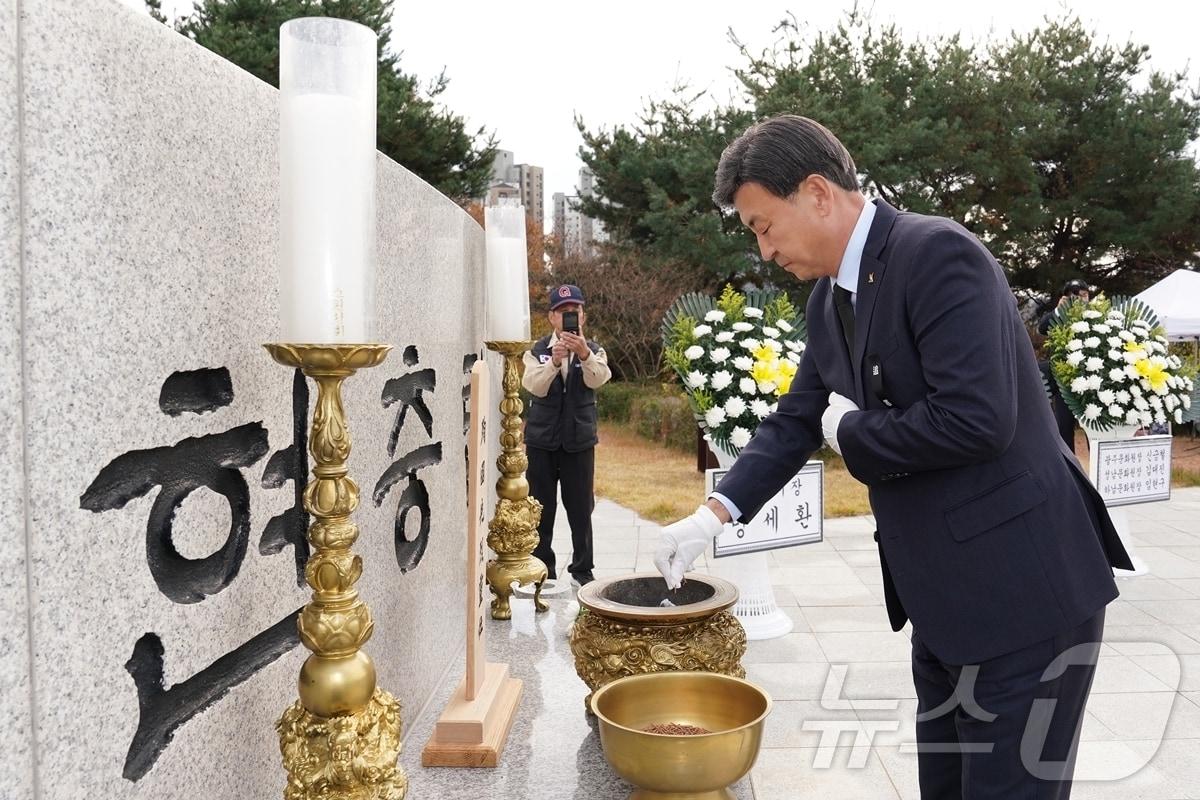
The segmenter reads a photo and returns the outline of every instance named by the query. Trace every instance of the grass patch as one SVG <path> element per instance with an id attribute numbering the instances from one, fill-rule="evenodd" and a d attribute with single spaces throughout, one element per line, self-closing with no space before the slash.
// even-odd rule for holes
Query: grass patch
<path id="1" fill-rule="evenodd" d="M 1200 486 L 1200 471 L 1195 470 L 1184 467 L 1175 466 L 1172 470 L 1172 488 L 1181 488 L 1196 487 Z"/>
<path id="2" fill-rule="evenodd" d="M 600 443 L 596 451 L 595 493 L 636 511 L 643 518 L 660 523 L 669 523 L 690 515 L 704 498 L 704 474 L 695 470 L 695 456 L 642 438 L 627 426 L 602 421 L 600 428 Z M 866 487 L 850 476 L 840 458 L 827 450 L 820 455 L 827 455 L 825 474 L 825 517 L 853 516 L 870 513 Z"/>

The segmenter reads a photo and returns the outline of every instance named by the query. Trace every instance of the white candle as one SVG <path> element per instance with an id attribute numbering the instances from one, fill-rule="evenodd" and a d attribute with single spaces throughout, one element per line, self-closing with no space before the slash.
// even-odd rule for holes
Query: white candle
<path id="1" fill-rule="evenodd" d="M 521 205 L 502 201 L 500 205 L 485 208 L 486 272 L 486 339 L 490 341 L 528 341 L 530 337 L 530 323 L 525 211 Z"/>
<path id="2" fill-rule="evenodd" d="M 375 205 L 376 34 L 364 25 L 328 18 L 300 18 L 285 23 L 280 30 L 280 180 L 282 341 L 298 343 L 362 343 L 374 341 Z"/>

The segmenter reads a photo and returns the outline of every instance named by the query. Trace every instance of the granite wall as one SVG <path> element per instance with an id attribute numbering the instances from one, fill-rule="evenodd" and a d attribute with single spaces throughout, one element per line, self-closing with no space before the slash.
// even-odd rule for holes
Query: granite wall
<path id="1" fill-rule="evenodd" d="M 295 696 L 295 679 L 306 651 L 297 644 L 293 616 L 309 596 L 299 577 L 306 550 L 297 488 L 307 479 L 306 418 L 316 388 L 273 362 L 261 347 L 277 333 L 278 176 L 276 90 L 116 0 L 0 0 L 0 436 L 4 436 L 0 501 L 8 577 L 0 583 L 1 740 L 0 795 L 6 799 L 280 797 L 284 783 L 273 722 Z M 483 234 L 459 208 L 401 167 L 378 157 L 379 339 L 395 346 L 384 365 L 351 378 L 345 397 L 354 447 L 349 466 L 364 499 L 357 514 L 366 569 L 358 587 L 375 612 L 376 633 L 366 647 L 377 663 L 380 683 L 400 698 L 406 720 L 414 719 L 461 644 L 465 502 L 464 371 L 481 348 Z"/>

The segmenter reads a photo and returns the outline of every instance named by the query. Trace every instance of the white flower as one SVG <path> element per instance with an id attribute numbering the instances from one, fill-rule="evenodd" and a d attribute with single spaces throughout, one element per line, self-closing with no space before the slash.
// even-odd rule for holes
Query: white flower
<path id="1" fill-rule="evenodd" d="M 753 378 L 749 377 L 742 377 L 739 382 L 739 389 L 743 394 L 752 396 L 757 390 L 757 385 Z"/>
<path id="2" fill-rule="evenodd" d="M 762 394 L 767 395 L 774 393 L 777 387 L 775 383 L 767 381 L 769 382 L 760 382 L 758 385 L 759 392 Z"/>
<path id="3" fill-rule="evenodd" d="M 697 337 L 701 337 L 711 332 L 712 330 L 711 326 L 704 324 L 696 326 L 693 330 L 693 335 Z"/>
<path id="4" fill-rule="evenodd" d="M 1136 368 L 1131 364 L 1130 364 L 1125 367 L 1124 371 L 1126 376 L 1132 381 L 1137 381 L 1140 377 L 1140 376 Z"/>
<path id="5" fill-rule="evenodd" d="M 686 380 L 687 385 L 691 388 L 696 389 L 702 388 L 707 383 L 707 378 L 701 371 L 692 371 L 687 375 Z"/>
<path id="6" fill-rule="evenodd" d="M 1150 406 L 1157 411 L 1163 409 L 1163 400 L 1156 394 L 1150 396 L 1149 401 Z"/>
<path id="7" fill-rule="evenodd" d="M 778 328 L 785 332 L 790 332 L 794 329 L 792 325 L 785 319 L 779 319 L 776 323 Z"/>
<path id="8" fill-rule="evenodd" d="M 749 443 L 751 436 L 750 432 L 741 426 L 735 426 L 730 435 L 730 443 L 740 449 L 744 447 Z"/>
<path id="9" fill-rule="evenodd" d="M 1087 319 L 1096 319 L 1102 316 L 1100 312 L 1096 310 L 1092 309 L 1084 309 L 1082 316 Z"/>
<path id="10" fill-rule="evenodd" d="M 1149 411 L 1144 411 L 1139 414 L 1139 417 L 1142 425 L 1149 425 L 1153 420 L 1153 416 Z"/>
<path id="11" fill-rule="evenodd" d="M 716 334 L 715 340 L 720 343 L 732 342 L 735 337 L 734 333 L 731 331 L 721 331 Z"/>
<path id="12" fill-rule="evenodd" d="M 1074 323 L 1070 327 L 1071 332 L 1087 332 L 1092 328 L 1087 321 L 1079 321 Z"/>
<path id="13" fill-rule="evenodd" d="M 742 371 L 750 371 L 753 367 L 753 358 L 743 355 L 735 357 L 732 361 L 733 366 Z"/>
<path id="14" fill-rule="evenodd" d="M 776 328 L 768 326 L 763 326 L 763 333 L 767 336 L 773 338 L 778 338 L 780 335 L 780 331 Z"/>
<path id="15" fill-rule="evenodd" d="M 744 348 L 751 351 L 757 350 L 762 344 L 756 339 L 745 339 L 739 344 Z"/>
<path id="16" fill-rule="evenodd" d="M 1154 413 L 1154 422 L 1161 424 L 1165 424 L 1167 421 L 1167 417 L 1165 413 L 1160 411 Z"/>
<path id="17" fill-rule="evenodd" d="M 1130 392 L 1134 398 L 1140 398 L 1143 393 L 1141 386 L 1135 381 L 1130 384 Z"/>
<path id="18" fill-rule="evenodd" d="M 1122 329 L 1118 331 L 1117 335 L 1123 340 L 1127 342 L 1136 340 L 1133 334 L 1127 330 Z"/>
<path id="19" fill-rule="evenodd" d="M 1131 425 L 1135 425 L 1139 423 L 1140 415 L 1136 410 L 1129 410 L 1125 418 L 1126 424 Z"/>
<path id="20" fill-rule="evenodd" d="M 783 348 L 782 344 L 778 341 L 774 339 L 767 339 L 762 342 L 764 346 L 768 347 L 777 353 L 782 352 Z"/>
<path id="21" fill-rule="evenodd" d="M 1167 411 L 1173 411 L 1180 405 L 1180 401 L 1173 395 L 1167 395 L 1163 401 Z"/>
<path id="22" fill-rule="evenodd" d="M 798 365 L 801 362 L 802 356 L 800 353 L 794 352 L 789 352 L 786 357 L 790 361 Z"/>
<path id="23" fill-rule="evenodd" d="M 704 319 L 708 322 L 720 322 L 724 320 L 726 316 L 726 312 L 718 309 L 713 309 L 706 313 Z"/>
<path id="24" fill-rule="evenodd" d="M 1091 336 L 1084 340 L 1083 344 L 1087 348 L 1095 348 L 1099 346 L 1100 342 L 1099 337 Z"/>
<path id="25" fill-rule="evenodd" d="M 1110 380 L 1114 382 L 1124 382 L 1127 378 L 1125 371 L 1119 368 L 1113 368 L 1109 373 Z"/>
<path id="26" fill-rule="evenodd" d="M 1108 358 L 1112 361 L 1123 361 L 1123 355 L 1121 351 L 1116 349 L 1112 349 L 1108 351 Z"/>
<path id="27" fill-rule="evenodd" d="M 690 360 L 695 360 L 705 354 L 705 351 L 703 347 L 698 345 L 694 345 L 684 350 L 684 355 Z"/>
<path id="28" fill-rule="evenodd" d="M 1181 408 L 1174 411 L 1173 418 L 1176 424 L 1182 424 L 1182 412 Z"/>
<path id="29" fill-rule="evenodd" d="M 724 409 L 718 406 L 714 406 L 705 412 L 705 421 L 710 430 L 719 426 L 725 421 L 726 417 Z"/>
<path id="30" fill-rule="evenodd" d="M 1093 324 L 1092 330 L 1097 333 L 1102 334 L 1107 334 L 1111 331 L 1111 327 L 1109 325 L 1101 323 Z"/>
<path id="31" fill-rule="evenodd" d="M 1115 405 L 1110 405 L 1108 408 L 1108 412 L 1110 416 L 1116 419 L 1119 419 L 1123 417 L 1125 413 L 1125 410 L 1119 406 Z"/>
<path id="32" fill-rule="evenodd" d="M 1073 379 L 1070 384 L 1070 388 L 1073 393 L 1079 394 L 1087 390 L 1088 384 L 1088 378 L 1081 376 Z"/>
<path id="33" fill-rule="evenodd" d="M 713 349 L 710 353 L 710 356 L 713 361 L 718 364 L 723 363 L 729 358 L 730 354 L 729 349 L 722 347 Z"/>
<path id="34" fill-rule="evenodd" d="M 1128 351 L 1123 354 L 1124 359 L 1127 364 L 1135 364 L 1145 356 L 1144 351 L 1137 350 L 1135 351 Z"/>
<path id="35" fill-rule="evenodd" d="M 1092 404 L 1088 404 L 1084 410 L 1084 418 L 1089 421 L 1092 421 L 1096 419 L 1100 416 L 1102 410 L 1098 405 Z"/>
<path id="36" fill-rule="evenodd" d="M 770 407 L 770 410 L 773 414 L 778 408 L 778 402 L 773 402 Z"/>
<path id="37" fill-rule="evenodd" d="M 1123 405 L 1128 404 L 1131 398 L 1130 394 L 1126 389 L 1121 389 L 1116 392 L 1117 402 Z"/>
<path id="38" fill-rule="evenodd" d="M 743 398 L 735 395 L 727 399 L 724 405 L 724 408 L 729 418 L 736 418 L 746 411 L 747 405 Z"/>
<path id="39" fill-rule="evenodd" d="M 1067 344 L 1067 349 L 1071 351 L 1081 350 L 1084 347 L 1083 342 L 1077 339 L 1071 339 Z"/>
<path id="40" fill-rule="evenodd" d="M 754 326 L 752 324 L 742 321 L 733 323 L 732 327 L 734 331 L 743 332 L 747 332 L 753 330 Z"/>
<path id="41" fill-rule="evenodd" d="M 1087 388 L 1092 391 L 1098 391 L 1103 385 L 1103 377 L 1094 374 L 1087 377 Z"/>
<path id="42" fill-rule="evenodd" d="M 1190 409 L 1191 399 L 1189 395 L 1180 395 L 1180 401 L 1184 409 Z"/>
<path id="43" fill-rule="evenodd" d="M 1098 392 L 1097 396 L 1100 402 L 1106 405 L 1110 405 L 1114 403 L 1116 399 L 1116 396 L 1114 391 L 1110 389 L 1106 389 Z"/>
<path id="44" fill-rule="evenodd" d="M 763 399 L 753 399 L 749 405 L 750 409 L 755 416 L 761 419 L 768 415 L 771 410 L 769 405 Z"/>
<path id="45" fill-rule="evenodd" d="M 744 307 L 743 313 L 745 317 L 755 319 L 762 318 L 764 314 L 762 310 L 751 306 Z"/>
<path id="46" fill-rule="evenodd" d="M 1083 352 L 1078 350 L 1072 352 L 1067 355 L 1066 360 L 1070 366 L 1075 367 L 1079 365 L 1084 360 L 1085 356 Z"/>
<path id="47" fill-rule="evenodd" d="M 1145 411 L 1149 410 L 1150 406 L 1144 397 L 1138 397 L 1134 399 L 1134 407 L 1141 411 Z"/>
<path id="48" fill-rule="evenodd" d="M 1086 368 L 1087 371 L 1095 372 L 1100 370 L 1103 368 L 1104 364 L 1103 360 L 1097 357 L 1091 357 L 1087 359 Z M 715 350 L 714 352 L 714 358 L 715 356 Z"/>
<path id="49" fill-rule="evenodd" d="M 785 346 L 790 350 L 794 352 L 801 352 L 804 348 L 804 343 L 796 341 L 790 340 L 785 341 Z"/>
<path id="50" fill-rule="evenodd" d="M 711 380 L 711 385 L 714 391 L 721 391 L 730 385 L 732 381 L 732 375 L 726 370 L 720 370 L 712 375 Z"/>
<path id="51" fill-rule="evenodd" d="M 1107 338 L 1107 342 L 1111 348 L 1121 348 L 1123 345 L 1123 341 L 1119 337 L 1115 336 L 1110 336 Z"/>

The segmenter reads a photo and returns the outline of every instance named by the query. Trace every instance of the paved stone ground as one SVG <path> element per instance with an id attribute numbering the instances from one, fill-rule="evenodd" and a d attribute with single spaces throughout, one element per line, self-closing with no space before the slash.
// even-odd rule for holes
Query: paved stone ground
<path id="1" fill-rule="evenodd" d="M 824 542 L 770 553 L 776 602 L 795 620 L 794 633 L 774 640 L 751 642 L 745 660 L 749 678 L 764 686 L 776 701 L 763 749 L 751 777 L 756 800 L 838 798 L 918 798 L 915 752 L 911 748 L 916 700 L 911 681 L 908 632 L 892 633 L 886 619 L 871 516 L 826 521 Z M 1169 800 L 1200 797 L 1200 489 L 1176 490 L 1170 502 L 1127 507 L 1133 543 L 1150 568 L 1149 575 L 1120 579 L 1121 597 L 1108 608 L 1104 646 L 1084 723 L 1073 798 Z M 599 500 L 594 513 L 596 576 L 651 570 L 660 527 L 609 501 Z M 569 563 L 570 537 L 563 513 L 556 520 L 556 550 L 560 566 Z M 838 738 L 816 726 L 846 729 Z"/>

